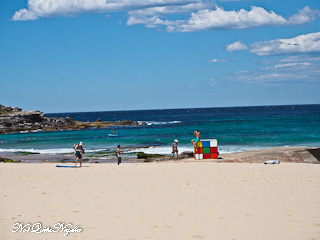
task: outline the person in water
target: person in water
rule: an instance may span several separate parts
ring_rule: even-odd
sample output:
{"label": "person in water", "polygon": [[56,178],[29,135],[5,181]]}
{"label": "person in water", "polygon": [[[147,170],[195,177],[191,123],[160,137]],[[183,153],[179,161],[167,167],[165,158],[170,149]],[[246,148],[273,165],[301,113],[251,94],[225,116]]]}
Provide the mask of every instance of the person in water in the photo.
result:
{"label": "person in water", "polygon": [[173,144],[172,147],[172,161],[176,152],[177,158],[178,161],[179,159],[178,151],[178,147],[177,143],[180,142],[176,139],[175,139]]}
{"label": "person in water", "polygon": [[84,152],[83,146],[83,142],[79,142],[81,143],[76,144],[75,149],[74,147],[76,159],[75,162],[75,166],[77,166],[77,163],[79,159],[80,165],[81,168],[82,166],[82,155]]}
{"label": "person in water", "polygon": [[120,145],[118,145],[116,155],[118,159],[118,166],[121,162],[121,156],[122,152],[120,152]]}
{"label": "person in water", "polygon": [[196,144],[196,143],[200,141],[201,134],[200,133],[198,130],[195,130],[194,132],[194,136],[197,138],[191,140],[191,141],[193,145],[194,148]]}

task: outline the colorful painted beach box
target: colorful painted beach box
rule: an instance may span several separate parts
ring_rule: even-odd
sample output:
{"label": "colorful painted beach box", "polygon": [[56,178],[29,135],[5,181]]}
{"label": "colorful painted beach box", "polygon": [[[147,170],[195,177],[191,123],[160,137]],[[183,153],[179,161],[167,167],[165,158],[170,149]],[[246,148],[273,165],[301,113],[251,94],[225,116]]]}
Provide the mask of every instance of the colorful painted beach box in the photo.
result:
{"label": "colorful painted beach box", "polygon": [[207,159],[218,159],[218,154],[219,156],[218,149],[218,141],[215,139],[206,139],[202,140],[197,143],[196,142],[194,156],[196,160]]}

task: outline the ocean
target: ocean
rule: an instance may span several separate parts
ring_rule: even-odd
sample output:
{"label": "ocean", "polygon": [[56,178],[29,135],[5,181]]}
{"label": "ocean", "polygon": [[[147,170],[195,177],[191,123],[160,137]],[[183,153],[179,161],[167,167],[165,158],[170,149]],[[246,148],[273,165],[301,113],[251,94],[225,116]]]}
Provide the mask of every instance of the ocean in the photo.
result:
{"label": "ocean", "polygon": [[[74,145],[79,142],[83,142],[86,153],[91,153],[104,151],[102,158],[108,158],[108,150],[113,157],[113,152],[119,144],[125,152],[124,156],[134,157],[136,152],[142,151],[146,153],[163,154],[170,155],[174,139],[179,139],[178,148],[180,152],[193,150],[191,142],[195,128],[201,131],[201,139],[217,139],[219,153],[230,153],[262,149],[273,147],[294,146],[301,146],[320,147],[320,105],[289,105],[281,106],[235,107],[176,109],[150,110],[124,111],[86,112],[72,113],[57,113],[45,114],[49,117],[64,117],[69,116],[76,120],[85,121],[94,121],[100,118],[104,121],[120,121],[126,119],[140,122],[139,126],[118,126],[102,129],[94,129],[71,131],[67,130],[50,132],[46,131],[23,132],[0,135],[0,140],[4,141],[0,146],[0,152],[17,152],[21,151],[35,153],[49,154],[72,153]],[[116,132],[116,137],[109,136],[114,128]]]}

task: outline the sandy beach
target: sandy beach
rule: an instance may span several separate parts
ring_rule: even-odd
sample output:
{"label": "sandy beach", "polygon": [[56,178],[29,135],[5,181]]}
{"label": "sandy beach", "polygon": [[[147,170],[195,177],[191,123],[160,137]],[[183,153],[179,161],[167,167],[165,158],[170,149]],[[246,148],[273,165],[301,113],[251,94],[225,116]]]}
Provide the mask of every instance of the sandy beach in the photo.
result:
{"label": "sandy beach", "polygon": [[53,229],[56,223],[71,224],[68,228],[72,229],[79,225],[80,232],[70,232],[66,238],[71,239],[191,239],[309,239],[320,239],[320,165],[305,163],[283,163],[276,165],[265,165],[261,163],[223,163],[186,161],[182,162],[172,161],[166,162],[116,164],[86,164],[81,168],[57,168],[55,163],[0,163],[1,192],[0,199],[0,225],[1,239],[64,239],[64,232],[44,233],[20,232],[21,228],[16,232],[12,232],[16,223],[31,224],[41,223],[41,228]]}

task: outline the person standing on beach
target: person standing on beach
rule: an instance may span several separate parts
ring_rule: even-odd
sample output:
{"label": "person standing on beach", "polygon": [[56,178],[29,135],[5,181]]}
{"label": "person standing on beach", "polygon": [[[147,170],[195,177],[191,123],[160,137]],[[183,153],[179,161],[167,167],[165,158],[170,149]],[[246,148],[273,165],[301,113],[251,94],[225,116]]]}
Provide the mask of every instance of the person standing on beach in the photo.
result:
{"label": "person standing on beach", "polygon": [[178,151],[178,147],[177,143],[180,142],[176,139],[175,139],[173,144],[172,147],[172,161],[176,152],[177,158],[178,161],[179,159]]}
{"label": "person standing on beach", "polygon": [[194,136],[197,138],[191,140],[191,141],[193,145],[194,148],[196,144],[196,143],[200,141],[201,134],[200,133],[198,130],[195,130],[194,132]]}
{"label": "person standing on beach", "polygon": [[81,142],[75,145],[77,146],[74,147],[75,153],[76,151],[75,155],[76,157],[75,166],[77,166],[78,159],[80,163],[80,167],[82,167],[82,155],[84,152],[83,146],[83,142]]}
{"label": "person standing on beach", "polygon": [[123,152],[120,152],[120,146],[119,144],[117,150],[116,155],[118,159],[118,166],[121,162],[121,153]]}

